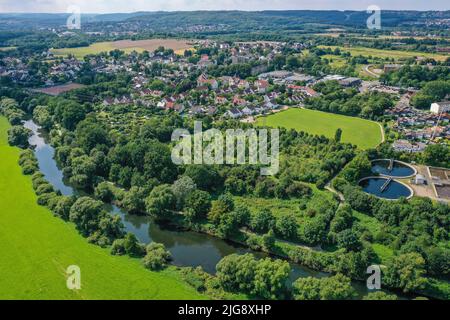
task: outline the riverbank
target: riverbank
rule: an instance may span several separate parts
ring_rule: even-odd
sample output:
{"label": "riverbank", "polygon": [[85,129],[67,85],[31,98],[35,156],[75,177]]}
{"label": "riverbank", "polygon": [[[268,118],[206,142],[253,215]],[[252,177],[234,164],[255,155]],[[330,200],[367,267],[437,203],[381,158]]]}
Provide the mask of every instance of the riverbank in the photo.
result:
{"label": "riverbank", "polygon": [[[214,233],[208,232],[209,228],[191,228],[197,232],[187,233],[176,230],[169,230],[161,228],[148,217],[144,216],[134,216],[130,215],[116,207],[113,207],[116,214],[121,215],[127,231],[135,234],[141,242],[148,243],[152,241],[163,243],[168,248],[178,265],[183,266],[192,266],[196,267],[205,261],[209,261],[209,268],[214,268],[218,261],[224,256],[234,253],[248,252],[248,250],[231,246],[224,241],[216,238]],[[330,273],[336,273],[341,270],[333,267],[341,268],[346,265],[345,260],[345,255],[341,252],[329,253],[331,252],[319,252],[293,247],[286,248],[287,243],[281,243],[277,241],[274,247],[280,247],[280,251],[274,250],[265,250],[275,256],[284,257],[288,260],[310,267],[316,270],[321,270]],[[52,149],[47,153],[35,151],[41,163],[42,161],[46,170],[50,163],[55,166]],[[327,275],[312,271],[299,266],[300,276],[309,276],[322,277]],[[356,282],[357,288],[359,286],[360,296],[367,294],[368,291],[363,282]],[[248,246],[244,239],[236,237],[229,240]],[[62,183],[59,179],[60,175],[55,176],[51,176],[49,180],[56,179],[58,183]],[[215,236],[201,236],[200,232]],[[43,141],[47,148],[52,148]],[[293,280],[297,277],[294,272]],[[185,225],[183,222],[177,225]],[[50,181],[53,185],[55,181]]]}
{"label": "riverbank", "polygon": [[[6,137],[9,125],[5,117],[0,117],[0,201],[0,241],[2,245],[0,249],[0,268],[2,276],[0,280],[0,299],[7,299],[118,299],[140,299],[144,300],[169,299],[203,299],[207,298],[183,281],[181,273],[173,267],[161,272],[152,272],[145,269],[139,260],[124,256],[120,257],[110,255],[109,250],[90,244],[77,231],[74,226],[53,216],[50,210],[37,205],[30,178],[22,174],[18,161],[20,150],[7,145]],[[81,290],[67,290],[65,269],[71,265],[78,265],[81,270]]]}

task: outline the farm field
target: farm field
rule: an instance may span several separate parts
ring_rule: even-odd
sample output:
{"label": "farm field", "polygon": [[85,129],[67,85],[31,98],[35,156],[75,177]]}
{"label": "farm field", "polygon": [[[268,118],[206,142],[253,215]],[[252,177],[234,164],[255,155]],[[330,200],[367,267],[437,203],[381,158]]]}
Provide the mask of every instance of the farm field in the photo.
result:
{"label": "farm field", "polygon": [[289,110],[265,117],[258,118],[257,123],[258,126],[283,127],[290,129],[294,129],[298,131],[303,131],[317,135],[323,135],[329,138],[334,138],[335,133],[338,128],[343,129],[342,140],[343,142],[355,144],[362,149],[367,149],[375,147],[382,142],[382,132],[379,124],[375,122],[358,118],[341,115],[306,109],[289,109]]}
{"label": "farm field", "polygon": [[54,96],[60,95],[61,94],[75,89],[79,89],[84,87],[86,86],[76,83],[71,83],[67,84],[55,86],[44,88],[34,89],[31,91],[35,92],[42,93]]}
{"label": "farm field", "polygon": [[135,41],[129,40],[124,40],[109,42],[100,42],[92,44],[87,47],[52,49],[51,52],[57,56],[66,56],[69,54],[73,54],[77,59],[81,59],[85,56],[91,54],[97,54],[103,52],[108,52],[117,49],[122,50],[128,53],[135,51],[140,53],[146,50],[151,52],[162,46],[168,49],[173,49],[178,54],[183,54],[185,50],[192,50],[194,46],[185,40],[169,39],[150,39],[148,40],[139,40]]}
{"label": "farm field", "polygon": [[[36,197],[33,191],[30,178],[22,175],[21,169],[17,163],[20,150],[7,145],[6,132],[9,125],[4,117],[0,117],[0,221],[0,241],[2,245],[0,249],[0,299],[149,299],[205,299],[182,280],[175,268],[170,268],[162,272],[153,272],[146,270],[138,259],[110,255],[109,250],[89,244],[86,239],[80,236],[73,225],[53,216],[49,210],[36,204]],[[81,291],[67,290],[65,270],[69,265],[78,265],[81,270]]]}
{"label": "farm field", "polygon": [[364,47],[352,47],[330,46],[319,46],[325,48],[331,48],[333,51],[336,47],[342,50],[340,51],[349,52],[352,56],[356,56],[360,55],[365,56],[369,56],[383,58],[393,58],[397,60],[410,58],[420,56],[418,57],[432,58],[438,61],[445,61],[449,55],[428,53],[420,52],[409,51],[391,50],[386,50],[376,49]]}

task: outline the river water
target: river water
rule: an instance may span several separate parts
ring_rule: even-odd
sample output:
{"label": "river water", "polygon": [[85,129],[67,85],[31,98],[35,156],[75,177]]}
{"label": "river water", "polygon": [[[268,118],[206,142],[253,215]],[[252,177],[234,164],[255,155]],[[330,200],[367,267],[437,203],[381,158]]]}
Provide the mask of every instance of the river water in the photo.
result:
{"label": "river water", "polygon": [[[143,243],[157,242],[165,245],[172,255],[174,265],[182,267],[196,267],[200,266],[207,272],[212,274],[216,273],[216,265],[223,257],[235,253],[241,254],[246,253],[252,253],[259,258],[268,256],[258,252],[254,252],[248,249],[208,235],[187,231],[181,231],[169,226],[163,226],[154,222],[150,217],[131,215],[114,205],[105,205],[110,213],[120,216],[127,232],[133,233]],[[62,171],[57,165],[54,159],[55,150],[47,141],[45,133],[31,120],[24,122],[24,126],[34,132],[29,141],[34,147],[40,170],[51,184],[64,195],[82,195],[82,192],[72,187],[64,178]],[[328,277],[326,273],[318,272],[296,264],[291,264],[292,271],[290,276],[291,282],[300,277]],[[369,292],[364,283],[356,281],[352,283],[360,298]]]}

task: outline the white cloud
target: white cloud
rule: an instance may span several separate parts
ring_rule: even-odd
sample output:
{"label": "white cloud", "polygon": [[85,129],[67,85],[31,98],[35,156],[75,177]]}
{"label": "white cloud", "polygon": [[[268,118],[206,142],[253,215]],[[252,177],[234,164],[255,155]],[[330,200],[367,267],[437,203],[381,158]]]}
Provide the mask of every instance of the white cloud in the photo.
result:
{"label": "white cloud", "polygon": [[450,10],[450,1],[446,0],[413,1],[407,0],[295,0],[19,0],[0,0],[0,12],[65,12],[70,5],[79,5],[83,13],[110,12],[158,11],[197,10],[247,10],[256,11],[261,10],[302,9],[323,10],[327,9],[348,10],[364,10],[370,5],[374,4],[384,9],[407,10]]}

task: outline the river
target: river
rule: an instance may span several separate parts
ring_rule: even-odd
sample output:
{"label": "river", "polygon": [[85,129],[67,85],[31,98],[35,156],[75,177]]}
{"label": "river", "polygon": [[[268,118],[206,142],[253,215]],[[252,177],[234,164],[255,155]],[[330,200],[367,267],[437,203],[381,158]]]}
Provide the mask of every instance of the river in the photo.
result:
{"label": "river", "polygon": [[[164,244],[171,253],[174,265],[182,267],[196,267],[200,266],[207,272],[212,274],[216,273],[216,265],[223,257],[235,253],[241,254],[246,253],[252,253],[259,258],[268,256],[259,252],[254,252],[246,248],[208,235],[187,231],[181,231],[169,226],[164,226],[154,222],[150,217],[131,215],[114,205],[105,205],[111,214],[120,216],[127,232],[133,233],[143,243],[147,244],[153,241]],[[33,133],[29,140],[30,144],[34,147],[36,157],[39,163],[40,170],[51,184],[64,195],[80,195],[84,193],[70,186],[54,159],[55,149],[48,143],[46,135],[31,119],[23,123],[26,128],[30,129]],[[328,277],[326,273],[315,271],[297,264],[291,264],[292,272],[289,280],[293,281],[300,277]],[[354,281],[353,285],[360,298],[369,292],[363,282]]]}

